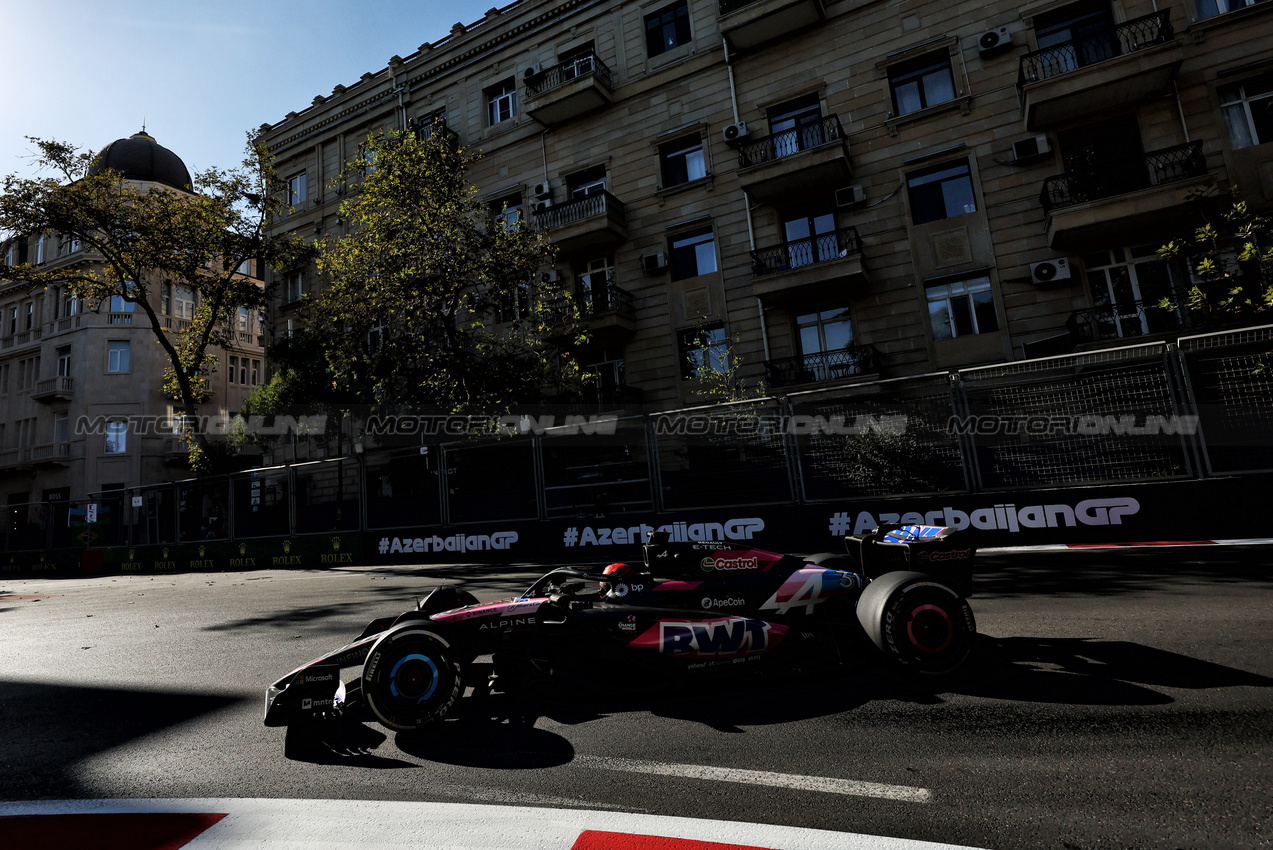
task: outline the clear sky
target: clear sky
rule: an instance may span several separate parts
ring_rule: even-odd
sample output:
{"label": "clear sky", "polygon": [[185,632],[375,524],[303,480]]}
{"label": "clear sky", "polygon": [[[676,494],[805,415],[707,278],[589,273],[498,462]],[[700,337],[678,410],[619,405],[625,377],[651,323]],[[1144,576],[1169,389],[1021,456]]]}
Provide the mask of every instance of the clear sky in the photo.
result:
{"label": "clear sky", "polygon": [[317,94],[328,95],[337,83],[352,85],[364,72],[384,69],[392,55],[412,55],[424,41],[435,42],[448,35],[454,22],[475,23],[491,6],[507,7],[509,0],[133,0],[0,0],[0,175],[15,172],[32,177],[29,136],[52,138],[94,150],[145,127],[158,142],[181,156],[192,172],[211,166],[230,167],[241,163],[247,131],[306,108]]}

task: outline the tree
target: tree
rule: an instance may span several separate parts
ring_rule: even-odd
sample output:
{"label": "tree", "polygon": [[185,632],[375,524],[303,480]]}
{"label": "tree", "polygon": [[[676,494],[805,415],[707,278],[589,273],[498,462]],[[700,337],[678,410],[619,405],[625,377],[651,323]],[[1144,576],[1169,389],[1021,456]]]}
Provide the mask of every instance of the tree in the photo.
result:
{"label": "tree", "polygon": [[[1165,261],[1185,261],[1196,280],[1185,293],[1182,305],[1204,320],[1231,321],[1264,316],[1273,310],[1273,223],[1268,218],[1256,215],[1233,187],[1234,203],[1214,221],[1209,220],[1217,216],[1204,214],[1204,224],[1198,227],[1191,236],[1174,239],[1159,249],[1158,254]],[[1172,309],[1180,307],[1165,300],[1161,306]]]}
{"label": "tree", "polygon": [[544,388],[577,379],[575,364],[544,339],[576,315],[571,298],[539,271],[554,258],[546,236],[524,222],[493,214],[478,199],[465,174],[475,160],[436,127],[429,133],[389,133],[370,138],[341,176],[347,185],[360,184],[357,193],[341,204],[341,214],[349,226],[348,236],[325,243],[317,264],[330,283],[315,299],[316,324],[323,329],[328,364],[337,381],[378,404],[425,403],[453,412],[485,412],[544,399]]}
{"label": "tree", "polygon": [[[188,190],[130,180],[117,170],[93,168],[94,156],[62,142],[32,138],[39,151],[35,164],[52,175],[30,179],[8,174],[0,200],[0,232],[15,238],[43,233],[80,241],[83,261],[52,269],[30,262],[6,267],[4,277],[33,289],[60,286],[91,309],[120,298],[146,315],[155,338],[169,360],[163,391],[179,403],[183,415],[194,418],[216,360],[214,349],[230,342],[234,313],[241,307],[260,309],[268,303],[261,285],[238,271],[245,261],[253,259],[280,266],[303,261],[313,249],[290,237],[271,237],[264,228],[268,219],[284,202],[274,188],[270,160],[264,147],[251,140],[242,167],[230,170],[210,169],[196,175]],[[159,313],[163,285],[189,288],[196,303],[188,327],[167,328]],[[210,465],[207,437],[195,429],[187,434],[192,468],[203,473]]]}

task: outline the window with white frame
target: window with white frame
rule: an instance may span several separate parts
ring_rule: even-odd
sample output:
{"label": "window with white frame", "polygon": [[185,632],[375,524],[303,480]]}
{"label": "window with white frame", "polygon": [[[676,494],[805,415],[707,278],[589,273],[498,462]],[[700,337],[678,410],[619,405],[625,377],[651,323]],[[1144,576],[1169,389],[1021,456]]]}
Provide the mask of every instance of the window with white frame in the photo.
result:
{"label": "window with white frame", "polygon": [[65,443],[69,441],[69,416],[68,411],[56,411],[53,415],[52,441],[55,443]]}
{"label": "window with white frame", "polygon": [[58,253],[59,257],[66,256],[78,252],[81,244],[78,235],[69,234],[71,235],[64,234],[59,244]]}
{"label": "window with white frame", "polygon": [[107,421],[106,427],[105,454],[121,454],[127,451],[127,421]]}
{"label": "window with white frame", "polygon": [[36,264],[41,264],[45,262],[45,247],[46,237],[42,235],[38,237],[36,253]]}
{"label": "window with white frame", "polygon": [[704,378],[710,372],[725,373],[728,368],[728,349],[724,326],[720,322],[714,324],[678,331],[678,340],[682,378],[687,380]]}
{"label": "window with white frame", "polygon": [[521,193],[519,192],[501,197],[491,202],[489,206],[493,220],[496,224],[505,228],[516,227],[523,219],[523,203]]}
{"label": "window with white frame", "polygon": [[510,78],[492,87],[487,89],[488,121],[491,126],[512,119],[518,114],[516,82],[514,78]]}
{"label": "window with white frame", "polygon": [[173,288],[174,313],[177,318],[187,320],[193,319],[195,304],[195,293],[191,287],[178,285]]}
{"label": "window with white frame", "polygon": [[71,358],[72,350],[71,346],[64,346],[56,349],[57,365],[57,377],[69,377],[71,374]]}
{"label": "window with white frame", "polygon": [[662,144],[659,148],[664,188],[672,187],[703,178],[707,175],[702,136],[696,133]]}
{"label": "window with white frame", "polygon": [[238,330],[246,332],[249,328],[249,317],[248,308],[245,306],[241,306],[238,311]]}
{"label": "window with white frame", "polygon": [[304,293],[304,272],[301,270],[296,270],[287,274],[284,281],[285,303],[300,301]]}
{"label": "window with white frame", "polygon": [[1234,148],[1244,148],[1273,142],[1273,71],[1220,89],[1219,94],[1227,130]]}
{"label": "window with white frame", "polygon": [[1196,0],[1196,7],[1199,19],[1205,19],[1239,9],[1254,5],[1263,0]]}
{"label": "window with white frame", "polygon": [[108,342],[108,372],[115,373],[126,373],[130,371],[130,340],[113,340]]}
{"label": "window with white frame", "polygon": [[982,275],[961,279],[944,279],[926,282],[925,286],[933,335],[934,340],[942,340],[997,331],[999,326],[991,282],[988,276]]}
{"label": "window with white frame", "polygon": [[582,313],[589,315],[615,309],[616,305],[611,303],[612,297],[610,286],[614,279],[615,264],[613,255],[606,255],[586,261],[577,267],[578,289]]}
{"label": "window with white frame", "polygon": [[1099,328],[1101,338],[1131,337],[1174,330],[1181,324],[1178,312],[1160,306],[1163,301],[1173,302],[1178,300],[1170,265],[1161,261],[1153,244],[1126,248],[1119,247],[1084,254],[1084,264],[1091,289],[1094,310],[1093,320]]}
{"label": "window with white frame", "polygon": [[239,365],[239,358],[236,356],[230,356],[228,364],[228,384],[236,384]]}
{"label": "window with white frame", "polygon": [[680,235],[672,239],[671,264],[673,281],[715,272],[717,268],[713,230],[709,227]]}
{"label": "window with white frame", "polygon": [[253,359],[251,362],[251,385],[256,386],[260,384],[261,365],[261,361],[257,359]]}
{"label": "window with white frame", "polygon": [[295,206],[304,202],[307,200],[307,176],[306,172],[301,172],[289,178],[288,183],[288,201],[290,206]]}
{"label": "window with white frame", "polygon": [[604,165],[600,165],[569,175],[566,179],[570,199],[576,199],[603,193],[607,188],[607,173]]}
{"label": "window with white frame", "polygon": [[952,100],[957,96],[949,52],[940,51],[889,68],[888,73],[894,116],[898,117]]}

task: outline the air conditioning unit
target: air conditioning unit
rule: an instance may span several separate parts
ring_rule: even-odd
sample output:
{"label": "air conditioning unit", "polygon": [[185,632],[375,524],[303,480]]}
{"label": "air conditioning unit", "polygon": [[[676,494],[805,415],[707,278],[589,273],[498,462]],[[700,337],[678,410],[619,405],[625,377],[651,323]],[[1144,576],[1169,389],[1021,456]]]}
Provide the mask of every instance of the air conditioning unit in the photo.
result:
{"label": "air conditioning unit", "polygon": [[854,206],[863,203],[866,199],[864,188],[860,185],[853,185],[837,189],[835,193],[835,203],[837,207],[842,208]]}
{"label": "air conditioning unit", "polygon": [[536,63],[525,68],[522,73],[523,79],[530,79],[538,75],[542,72],[542,63]]}
{"label": "air conditioning unit", "polygon": [[1043,134],[1019,140],[1012,143],[1013,161],[1025,161],[1051,152],[1047,137]]}
{"label": "air conditioning unit", "polygon": [[647,274],[655,274],[667,268],[668,263],[666,254],[662,252],[647,254],[641,256],[641,264],[643,271]]}
{"label": "air conditioning unit", "polygon": [[553,206],[554,202],[550,197],[537,202],[534,207],[536,213],[544,212]]}
{"label": "air conditioning unit", "polygon": [[548,181],[546,181],[535,184],[533,192],[536,198],[542,199],[551,197],[552,193],[551,186]]}
{"label": "air conditioning unit", "polygon": [[1031,281],[1036,284],[1047,284],[1071,278],[1071,270],[1066,257],[1057,259],[1030,264]]}
{"label": "air conditioning unit", "polygon": [[723,138],[726,143],[731,144],[737,143],[744,138],[748,136],[748,129],[745,121],[740,122],[726,126],[723,130]]}
{"label": "air conditioning unit", "polygon": [[561,282],[561,275],[557,270],[553,269],[541,273],[541,282],[545,284],[555,284]]}
{"label": "air conditioning unit", "polygon": [[987,31],[978,37],[978,53],[983,56],[990,55],[1000,52],[1012,46],[1012,41],[1006,26]]}

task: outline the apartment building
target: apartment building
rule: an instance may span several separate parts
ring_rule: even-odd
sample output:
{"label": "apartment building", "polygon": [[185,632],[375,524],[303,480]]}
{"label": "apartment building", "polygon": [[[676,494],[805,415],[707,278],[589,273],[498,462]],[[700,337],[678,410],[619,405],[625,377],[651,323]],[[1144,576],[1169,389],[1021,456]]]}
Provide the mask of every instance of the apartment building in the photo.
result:
{"label": "apartment building", "polygon": [[[163,375],[168,362],[143,311],[135,303],[118,296],[94,305],[77,300],[61,287],[30,291],[23,285],[4,282],[0,274],[0,493],[10,509],[4,532],[21,537],[23,528],[49,527],[66,534],[67,521],[53,523],[29,513],[80,500],[99,492],[190,477],[186,447],[172,430],[174,400],[163,393]],[[209,415],[240,411],[247,396],[263,377],[263,328],[257,310],[240,309],[235,317],[234,348],[215,351],[217,366],[200,412]],[[117,169],[143,189],[155,184],[189,190],[190,176],[181,159],[143,132],[109,144],[99,152],[96,167]],[[45,234],[13,239],[0,247],[8,264],[30,261],[55,269],[95,263],[96,258],[77,238]],[[152,306],[169,331],[190,325],[199,297],[190,288],[169,283],[155,288]],[[241,271],[257,278],[260,271],[245,264]]]}
{"label": "apartment building", "polygon": [[[339,170],[371,132],[438,127],[485,155],[471,176],[495,215],[518,216],[548,231],[560,252],[552,273],[568,277],[592,335],[580,358],[603,376],[596,388],[600,404],[672,406],[696,402],[700,371],[732,347],[747,380],[783,393],[1011,360],[1180,333],[1192,318],[1156,305],[1188,284],[1187,273],[1158,262],[1153,251],[1169,238],[1192,229],[1198,197],[1235,185],[1255,207],[1273,206],[1273,4],[1249,0],[1088,0],[1032,3],[847,0],[520,0],[350,81],[263,129],[293,207],[274,227],[306,235],[341,234]],[[301,296],[322,286],[312,267],[270,271],[279,286],[271,317],[275,334],[306,320]]]}

